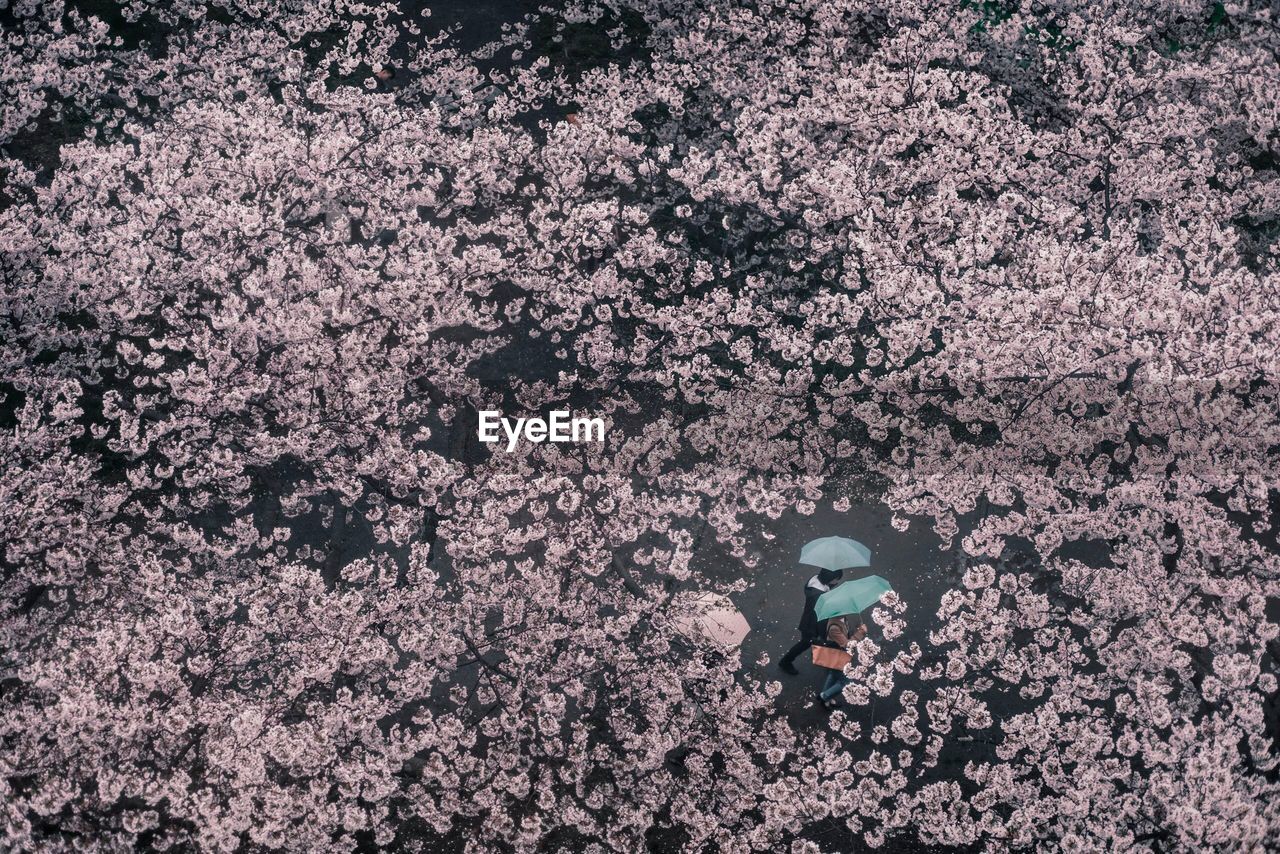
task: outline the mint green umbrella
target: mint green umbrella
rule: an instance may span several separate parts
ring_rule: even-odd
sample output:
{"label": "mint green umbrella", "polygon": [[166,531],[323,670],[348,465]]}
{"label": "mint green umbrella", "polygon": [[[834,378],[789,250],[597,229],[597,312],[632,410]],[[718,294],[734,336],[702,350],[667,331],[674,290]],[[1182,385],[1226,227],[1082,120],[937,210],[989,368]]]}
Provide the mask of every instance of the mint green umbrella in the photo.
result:
{"label": "mint green umbrella", "polygon": [[816,615],[819,621],[849,614],[860,613],[878,602],[885,593],[892,590],[890,584],[883,578],[877,575],[873,575],[842,583],[818,598],[815,605]]}
{"label": "mint green umbrella", "polygon": [[806,544],[802,549],[799,563],[831,570],[870,566],[871,552],[869,548],[857,541],[849,538],[832,536],[816,539]]}

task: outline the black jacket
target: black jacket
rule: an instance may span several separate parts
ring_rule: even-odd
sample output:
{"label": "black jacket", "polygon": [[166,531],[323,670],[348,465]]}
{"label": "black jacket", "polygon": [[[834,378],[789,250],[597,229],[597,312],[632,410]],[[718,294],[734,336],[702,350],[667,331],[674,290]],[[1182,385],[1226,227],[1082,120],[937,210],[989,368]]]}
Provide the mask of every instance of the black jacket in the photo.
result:
{"label": "black jacket", "polygon": [[798,629],[803,637],[816,638],[825,638],[827,630],[827,620],[819,621],[816,616],[816,601],[825,592],[809,585],[807,581],[804,589],[805,603]]}

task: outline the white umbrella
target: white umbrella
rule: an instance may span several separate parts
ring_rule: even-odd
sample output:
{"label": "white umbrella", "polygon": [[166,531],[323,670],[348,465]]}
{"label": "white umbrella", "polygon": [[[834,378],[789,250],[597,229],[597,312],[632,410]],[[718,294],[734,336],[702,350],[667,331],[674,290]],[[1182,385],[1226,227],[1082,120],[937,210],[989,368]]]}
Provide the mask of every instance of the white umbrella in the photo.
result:
{"label": "white umbrella", "polygon": [[750,626],[743,615],[726,596],[711,592],[689,592],[676,593],[672,606],[675,613],[673,623],[679,632],[692,640],[704,642],[709,641],[722,646],[731,647],[738,646],[750,631]]}

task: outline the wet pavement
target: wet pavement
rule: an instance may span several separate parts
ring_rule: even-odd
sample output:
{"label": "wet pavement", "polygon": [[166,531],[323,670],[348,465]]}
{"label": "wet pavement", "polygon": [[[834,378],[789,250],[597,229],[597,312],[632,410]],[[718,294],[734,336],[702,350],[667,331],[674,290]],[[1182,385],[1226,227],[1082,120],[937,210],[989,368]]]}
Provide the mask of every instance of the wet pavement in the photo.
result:
{"label": "wet pavement", "polygon": [[[765,528],[774,537],[756,568],[741,573],[750,583],[746,590],[731,597],[753,628],[742,645],[742,666],[746,672],[761,680],[782,682],[783,690],[777,702],[795,723],[823,725],[827,713],[816,703],[814,694],[826,676],[826,670],[814,666],[806,655],[797,660],[798,677],[783,673],[775,663],[798,638],[797,626],[803,605],[803,586],[817,570],[797,563],[800,550],[808,540],[830,535],[851,537],[867,545],[872,551],[872,566],[845,571],[845,579],[877,574],[887,579],[908,607],[902,618],[909,623],[903,637],[894,644],[915,640],[925,647],[924,638],[933,623],[940,596],[953,585],[951,549],[941,549],[941,542],[924,519],[913,519],[908,530],[900,533],[891,526],[891,510],[875,499],[853,502],[847,512],[837,512],[828,498],[808,517],[791,511]],[[703,542],[696,560],[719,563],[736,561],[709,535]],[[870,624],[872,638],[877,636],[874,624]],[[767,654],[768,662],[762,665],[759,659]]]}

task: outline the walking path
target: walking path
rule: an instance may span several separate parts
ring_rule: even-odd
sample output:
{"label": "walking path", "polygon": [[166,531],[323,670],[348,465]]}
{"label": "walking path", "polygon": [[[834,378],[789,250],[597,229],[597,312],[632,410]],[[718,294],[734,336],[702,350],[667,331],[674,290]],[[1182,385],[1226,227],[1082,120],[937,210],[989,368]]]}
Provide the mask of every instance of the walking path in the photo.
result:
{"label": "walking path", "polygon": [[[796,662],[801,675],[789,676],[776,667],[777,659],[797,640],[797,627],[803,602],[802,585],[818,570],[797,564],[801,547],[811,539],[830,535],[847,536],[859,540],[872,550],[872,565],[867,569],[846,570],[845,578],[875,573],[887,579],[905,602],[908,627],[904,639],[923,643],[942,594],[953,585],[948,579],[952,559],[951,550],[940,550],[940,541],[926,522],[916,518],[907,532],[898,532],[891,527],[891,510],[881,502],[872,500],[854,504],[844,513],[833,510],[828,499],[809,517],[790,512],[769,526],[775,538],[755,569],[748,570],[749,589],[732,597],[753,628],[742,645],[742,668],[759,679],[780,681],[785,687],[777,702],[797,724],[823,721],[827,713],[814,702],[814,694],[827,672],[812,665],[806,655]],[[735,562],[712,536],[705,537],[696,561],[714,561],[721,566]],[[763,667],[756,662],[766,653],[770,660]],[[879,638],[873,623],[871,637]]]}

